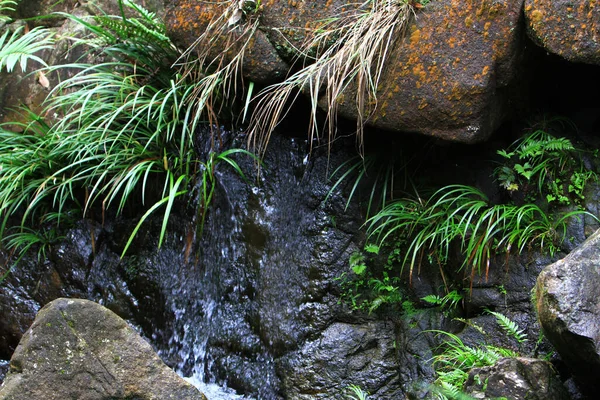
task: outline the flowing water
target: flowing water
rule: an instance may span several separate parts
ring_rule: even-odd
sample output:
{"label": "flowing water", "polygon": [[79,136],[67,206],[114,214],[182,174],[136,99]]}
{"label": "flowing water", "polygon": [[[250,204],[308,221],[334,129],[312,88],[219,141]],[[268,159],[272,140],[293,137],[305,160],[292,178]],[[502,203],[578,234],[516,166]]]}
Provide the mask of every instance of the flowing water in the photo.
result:
{"label": "flowing water", "polygon": [[[315,224],[299,211],[298,201],[307,195],[303,172],[307,163],[306,155],[293,140],[287,140],[287,150],[277,162],[277,182],[273,182],[273,175],[259,183],[248,184],[224,165],[216,171],[219,184],[202,237],[185,259],[186,247],[189,243],[184,234],[172,238],[167,245],[150,261],[159,272],[167,309],[173,317],[165,331],[156,330],[153,339],[158,342],[160,356],[174,364],[178,373],[210,395],[209,398],[235,398],[231,391],[223,388],[232,387],[263,399],[279,399],[274,357],[293,347],[301,330],[296,324],[299,312],[297,303],[302,297],[303,279],[293,267],[299,254],[311,254],[308,242],[301,237],[303,227]],[[249,162],[245,166],[252,175],[254,166]]]}
{"label": "flowing water", "polygon": [[[34,289],[47,278],[32,275],[31,284],[15,283],[15,287],[23,288],[31,286],[35,301],[28,295],[20,296],[22,302],[33,301],[32,311],[58,296],[84,297],[105,305],[133,323],[141,334],[148,337],[163,360],[212,399],[251,399],[276,400],[284,398],[279,361],[296,351],[303,341],[324,329],[331,319],[338,300],[329,294],[331,282],[345,268],[353,233],[342,233],[336,226],[346,224],[340,219],[336,221],[331,212],[333,200],[325,203],[329,188],[326,183],[329,159],[323,157],[319,163],[308,163],[306,142],[277,137],[272,142],[273,151],[267,155],[260,181],[253,181],[256,170],[252,160],[238,157],[251,183],[246,182],[225,163],[218,166],[216,173],[218,184],[202,236],[199,238],[194,211],[188,211],[185,204],[172,216],[166,242],[160,250],[156,250],[155,235],[160,229],[160,218],[145,223],[146,237],[135,241],[129,256],[122,260],[118,256],[135,221],[116,220],[103,226],[83,221],[70,231],[65,242],[53,250],[53,264],[42,268],[46,271],[56,270],[64,287]],[[90,231],[95,231],[95,243],[90,242]],[[356,224],[345,232],[355,232],[360,225]],[[342,210],[344,202],[337,201],[337,208]]]}

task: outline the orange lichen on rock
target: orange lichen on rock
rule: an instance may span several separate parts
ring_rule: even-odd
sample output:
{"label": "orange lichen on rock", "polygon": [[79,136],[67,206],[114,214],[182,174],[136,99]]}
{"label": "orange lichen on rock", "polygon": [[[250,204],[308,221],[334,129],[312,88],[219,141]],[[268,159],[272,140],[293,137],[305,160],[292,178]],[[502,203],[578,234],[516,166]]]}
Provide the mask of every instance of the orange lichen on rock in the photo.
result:
{"label": "orange lichen on rock", "polygon": [[413,31],[410,36],[410,44],[412,45],[416,45],[420,40],[420,33],[421,33],[419,29],[417,29]]}
{"label": "orange lichen on rock", "polygon": [[595,10],[596,0],[526,0],[525,14],[529,37],[548,51],[561,56],[570,61],[594,64],[600,64],[600,13]]}

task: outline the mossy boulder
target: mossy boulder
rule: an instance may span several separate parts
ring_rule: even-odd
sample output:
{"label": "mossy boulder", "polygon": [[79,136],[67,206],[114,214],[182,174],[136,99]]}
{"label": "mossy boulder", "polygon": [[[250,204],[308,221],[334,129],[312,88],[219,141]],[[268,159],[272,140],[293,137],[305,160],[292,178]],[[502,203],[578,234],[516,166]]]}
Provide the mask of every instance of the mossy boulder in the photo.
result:
{"label": "mossy boulder", "polygon": [[206,400],[205,396],[166,366],[148,344],[126,322],[111,311],[89,300],[59,298],[40,310],[33,324],[25,334],[10,361],[10,370],[0,391],[0,400],[28,399],[33,400],[94,399],[171,399]]}
{"label": "mossy boulder", "polygon": [[[368,122],[373,126],[399,132],[411,131],[448,140],[471,143],[486,140],[509,113],[509,89],[515,78],[515,65],[519,61],[522,48],[520,22],[523,0],[476,1],[440,0],[431,3],[416,12],[405,35],[400,35],[387,61],[387,66],[378,88],[376,112]],[[357,3],[346,1],[294,1],[284,2],[269,0],[263,1],[259,11],[260,27],[244,58],[244,74],[250,81],[271,82],[288,74],[290,65],[298,55],[296,50],[306,38],[306,34],[324,21],[357,8]],[[218,4],[194,0],[177,0],[167,8],[166,21],[171,35],[182,46],[190,46],[213,19],[224,15],[228,2]],[[340,111],[344,116],[352,118],[358,116],[356,104],[342,100]]]}

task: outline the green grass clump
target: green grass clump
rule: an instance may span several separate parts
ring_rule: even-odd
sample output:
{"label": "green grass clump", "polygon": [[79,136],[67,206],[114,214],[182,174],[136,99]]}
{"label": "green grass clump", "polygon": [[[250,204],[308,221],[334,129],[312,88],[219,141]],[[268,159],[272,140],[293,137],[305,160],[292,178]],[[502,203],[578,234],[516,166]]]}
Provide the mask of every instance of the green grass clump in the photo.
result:
{"label": "green grass clump", "polygon": [[[75,40],[74,46],[85,46],[89,55],[105,61],[97,64],[77,63],[46,68],[47,75],[68,71],[68,77],[52,88],[42,115],[53,116],[56,122],[50,123],[44,118],[29,112],[28,123],[0,125],[0,215],[2,219],[0,237],[4,245],[26,249],[32,244],[31,232],[41,232],[75,216],[86,217],[94,209],[103,213],[110,208],[121,214],[128,204],[141,203],[147,210],[133,231],[123,250],[124,255],[144,220],[161,208],[164,212],[158,246],[164,241],[168,221],[176,200],[186,195],[188,199],[198,198],[197,223],[203,223],[215,189],[215,169],[220,164],[227,164],[243,175],[235,157],[239,154],[251,154],[241,148],[222,151],[215,141],[205,161],[195,150],[199,127],[215,115],[209,104],[198,104],[198,82],[181,76],[170,67],[182,55],[168,39],[164,25],[155,15],[128,1],[121,1],[120,6],[134,12],[135,17],[101,15],[89,20],[66,14],[71,19],[87,28],[88,36]],[[16,126],[20,132],[9,130]]]}
{"label": "green grass clump", "polygon": [[548,214],[535,204],[516,205],[508,204],[492,205],[484,194],[477,188],[461,185],[450,185],[440,189],[428,198],[417,197],[395,200],[367,221],[369,237],[379,243],[392,242],[402,236],[408,244],[402,263],[402,268],[408,265],[411,278],[415,268],[420,266],[424,258],[433,257],[439,260],[447,260],[454,245],[457,245],[463,256],[462,267],[471,268],[471,274],[481,273],[484,269],[487,277],[491,255],[501,252],[510,252],[513,248],[520,252],[530,246],[537,245],[542,249],[547,248],[552,254],[556,251],[559,241],[564,238],[567,220],[571,217],[589,213],[577,210],[554,216]]}

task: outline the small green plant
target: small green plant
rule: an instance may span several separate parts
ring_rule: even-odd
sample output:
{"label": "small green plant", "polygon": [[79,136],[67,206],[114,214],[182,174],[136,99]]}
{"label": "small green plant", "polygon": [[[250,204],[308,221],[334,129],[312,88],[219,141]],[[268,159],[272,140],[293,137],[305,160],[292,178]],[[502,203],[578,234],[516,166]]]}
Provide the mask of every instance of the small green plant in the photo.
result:
{"label": "small green plant", "polygon": [[346,396],[347,399],[354,400],[367,400],[368,398],[368,393],[363,390],[360,386],[355,385],[351,385],[347,387],[348,392],[349,392]]}
{"label": "small green plant", "polygon": [[518,325],[513,321],[504,315],[500,313],[487,310],[487,312],[495,317],[497,322],[501,327],[509,336],[513,338],[520,344],[521,344],[527,341],[527,336],[524,332],[524,330],[520,329]]}
{"label": "small green plant", "polygon": [[352,274],[343,273],[340,277],[336,278],[340,282],[342,289],[342,294],[341,299],[349,304],[352,309],[373,312],[385,304],[403,304],[406,300],[399,286],[400,284],[398,277],[394,277],[389,275],[388,271],[383,271],[376,276],[368,267],[367,263],[373,261],[367,259],[366,254],[377,254],[379,251],[379,247],[374,245],[367,245],[365,248],[365,253],[359,251],[354,252],[349,259],[349,263]]}
{"label": "small green plant", "polygon": [[394,152],[393,157],[382,160],[374,155],[356,156],[344,162],[337,167],[331,175],[329,179],[335,179],[334,183],[329,191],[325,201],[327,201],[332,194],[347,182],[351,184],[350,192],[347,197],[346,208],[348,208],[353,198],[362,198],[358,195],[364,183],[371,181],[370,187],[367,187],[368,198],[366,202],[366,216],[370,217],[372,212],[377,211],[386,206],[394,197],[394,187],[401,168],[397,165],[400,158],[398,152]]}
{"label": "small green plant", "polygon": [[[432,359],[437,378],[434,384],[433,390],[440,400],[453,399],[472,398],[461,391],[469,375],[469,371],[473,368],[478,367],[493,366],[500,358],[511,357],[519,357],[518,353],[513,350],[484,343],[476,346],[468,346],[456,335],[445,331],[433,330],[437,335],[444,338],[438,353]],[[522,331],[517,324],[500,313],[490,312],[496,319],[499,324],[509,335],[522,343],[525,340]],[[480,328],[475,326],[480,332],[484,331]]]}
{"label": "small green plant", "polygon": [[423,297],[422,300],[430,304],[438,307],[446,313],[456,308],[463,299],[465,297],[457,291],[454,290],[441,297],[438,295],[433,295],[433,294]]}
{"label": "small green plant", "polygon": [[530,183],[535,183],[539,194],[549,203],[568,205],[573,201],[580,202],[584,199],[583,191],[587,182],[598,179],[593,171],[585,171],[579,159],[582,151],[575,148],[568,138],[554,136],[542,129],[537,129],[516,141],[506,150],[500,150],[496,152],[505,159],[505,164],[495,169],[495,175],[501,187],[511,192],[521,190],[528,194]]}

